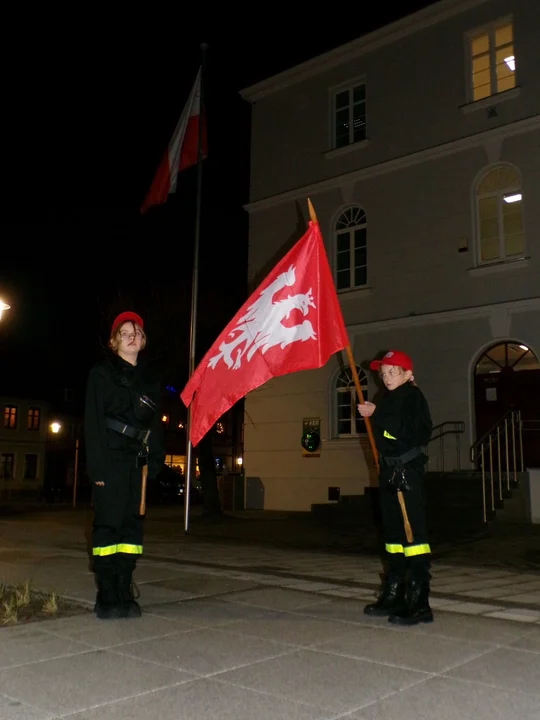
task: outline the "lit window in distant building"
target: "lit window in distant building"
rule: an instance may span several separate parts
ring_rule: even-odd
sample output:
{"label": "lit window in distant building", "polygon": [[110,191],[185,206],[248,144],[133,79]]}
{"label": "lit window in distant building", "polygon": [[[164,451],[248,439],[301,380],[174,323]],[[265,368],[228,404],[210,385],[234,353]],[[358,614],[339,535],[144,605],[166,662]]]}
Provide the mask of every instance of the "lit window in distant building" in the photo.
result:
{"label": "lit window in distant building", "polygon": [[165,458],[165,464],[172,469],[181,474],[184,474],[186,465],[186,455],[179,455],[167,454]]}
{"label": "lit window in distant building", "polygon": [[516,168],[505,163],[491,168],[482,176],[476,186],[477,236],[478,260],[479,264],[515,259],[523,256],[525,251],[523,220],[523,208],[520,176]]}
{"label": "lit window in distant building", "polygon": [[4,413],[4,428],[9,429],[15,429],[17,425],[17,406],[7,405],[9,406],[5,406]]}
{"label": "lit window in distant building", "polygon": [[39,430],[40,426],[40,421],[41,413],[40,408],[30,407],[28,410],[28,421],[27,426],[28,430]]}
{"label": "lit window in distant building", "polygon": [[472,101],[477,101],[511,89],[516,86],[515,72],[516,66],[513,37],[513,26],[511,22],[506,21],[501,23],[495,23],[485,29],[470,34],[469,45],[471,68],[471,77]]}

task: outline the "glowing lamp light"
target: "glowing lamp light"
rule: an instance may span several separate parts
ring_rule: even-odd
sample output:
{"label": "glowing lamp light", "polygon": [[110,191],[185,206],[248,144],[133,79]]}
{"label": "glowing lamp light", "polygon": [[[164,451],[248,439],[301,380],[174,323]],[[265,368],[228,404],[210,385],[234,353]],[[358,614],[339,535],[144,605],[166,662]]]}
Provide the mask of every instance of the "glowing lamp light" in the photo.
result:
{"label": "glowing lamp light", "polygon": [[503,198],[506,203],[511,203],[518,202],[522,200],[522,194],[520,193],[514,193],[516,194],[507,195]]}
{"label": "glowing lamp light", "polygon": [[3,312],[10,309],[10,305],[6,303],[2,300],[0,298],[0,319],[1,319]]}
{"label": "glowing lamp light", "polygon": [[504,57],[504,61],[508,67],[510,71],[514,72],[515,70],[515,57],[516,56],[512,55],[505,58]]}
{"label": "glowing lamp light", "polygon": [[236,460],[236,462],[238,466],[242,466],[243,462],[243,458],[242,457],[238,457]]}
{"label": "glowing lamp light", "polygon": [[59,422],[53,422],[50,424],[50,428],[53,433],[56,434],[60,432],[62,426],[61,425]]}

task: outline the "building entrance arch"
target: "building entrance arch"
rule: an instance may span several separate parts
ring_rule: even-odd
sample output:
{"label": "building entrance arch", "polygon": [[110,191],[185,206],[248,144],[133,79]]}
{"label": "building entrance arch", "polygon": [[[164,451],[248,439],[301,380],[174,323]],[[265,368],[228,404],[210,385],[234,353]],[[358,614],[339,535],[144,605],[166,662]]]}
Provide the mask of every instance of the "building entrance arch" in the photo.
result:
{"label": "building entrance arch", "polygon": [[510,340],[496,343],[483,351],[473,368],[473,380],[476,440],[480,438],[494,426],[511,409],[520,411],[523,424],[523,443],[524,463],[526,467],[540,467],[540,362],[535,352],[524,343]]}

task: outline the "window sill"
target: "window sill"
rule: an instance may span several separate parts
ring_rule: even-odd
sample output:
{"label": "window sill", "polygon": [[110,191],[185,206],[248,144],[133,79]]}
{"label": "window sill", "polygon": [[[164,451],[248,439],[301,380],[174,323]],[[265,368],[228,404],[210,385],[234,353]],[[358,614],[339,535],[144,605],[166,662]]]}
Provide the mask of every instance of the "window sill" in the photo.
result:
{"label": "window sill", "polygon": [[348,154],[355,151],[360,150],[368,146],[370,142],[368,138],[364,140],[359,142],[353,143],[343,147],[335,149],[330,150],[323,153],[323,157],[328,160],[337,157]]}
{"label": "window sill", "polygon": [[348,446],[351,447],[357,447],[361,446],[363,442],[367,441],[367,433],[349,437],[323,439],[322,443],[325,448],[332,449],[338,449],[342,450]]}
{"label": "window sill", "polygon": [[473,277],[487,275],[496,273],[522,269],[528,267],[530,263],[530,257],[522,257],[514,260],[507,260],[481,265],[468,269],[468,273]]}
{"label": "window sill", "polygon": [[486,109],[499,104],[503,102],[517,98],[520,94],[521,90],[521,86],[517,86],[509,90],[495,94],[477,101],[471,102],[461,106],[460,109],[463,114],[469,114],[478,110]]}
{"label": "window sill", "polygon": [[351,288],[344,289],[338,291],[338,296],[342,297],[347,296],[353,295],[358,298],[359,297],[369,296],[372,292],[372,286],[361,286],[363,287]]}

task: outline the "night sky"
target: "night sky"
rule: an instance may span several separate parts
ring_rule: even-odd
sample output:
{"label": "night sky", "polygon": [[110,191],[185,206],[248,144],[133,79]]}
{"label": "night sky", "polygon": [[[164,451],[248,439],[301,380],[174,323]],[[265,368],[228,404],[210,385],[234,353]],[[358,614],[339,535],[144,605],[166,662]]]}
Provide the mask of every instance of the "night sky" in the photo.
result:
{"label": "night sky", "polygon": [[[239,97],[239,90],[394,20],[386,4],[368,11],[364,2],[361,10],[348,10],[345,18],[318,21],[312,9],[294,20],[263,9],[258,20],[223,13],[223,18],[188,23],[180,14],[117,19],[109,17],[73,18],[62,16],[63,28],[49,16],[42,26],[37,18],[4,28],[2,104],[3,108],[0,267],[0,294],[13,306],[0,322],[0,392],[18,394],[37,392],[48,398],[56,387],[83,388],[90,365],[100,358],[112,318],[128,307],[144,315],[150,340],[149,352],[161,360],[168,379],[182,386],[187,380],[196,169],[179,174],[177,193],[162,207],[141,218],[139,208],[184,105],[200,63],[200,42],[208,42],[205,94],[208,128],[208,158],[204,162],[201,243],[198,358],[245,301],[248,217],[242,206],[249,198],[249,106]],[[399,15],[406,15],[432,2],[401,2]]]}

